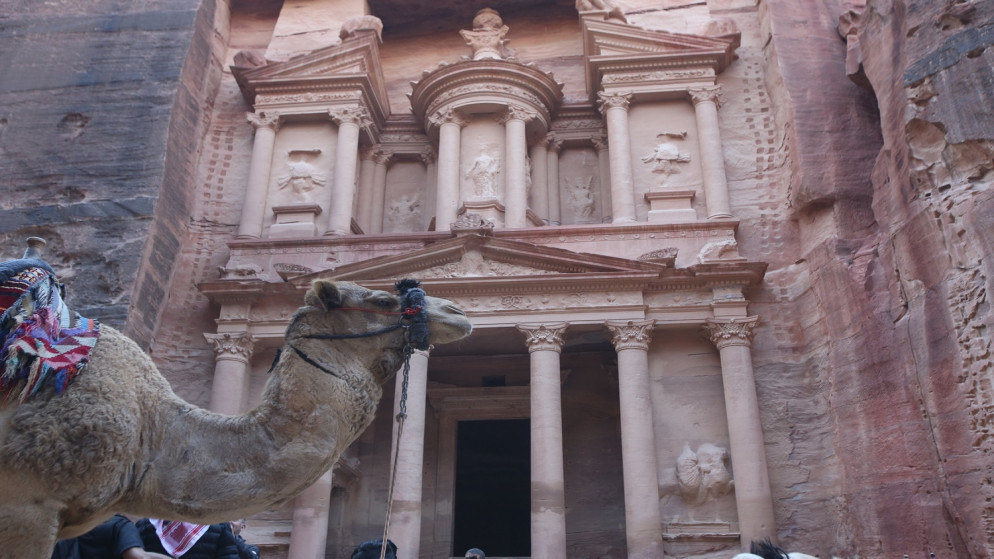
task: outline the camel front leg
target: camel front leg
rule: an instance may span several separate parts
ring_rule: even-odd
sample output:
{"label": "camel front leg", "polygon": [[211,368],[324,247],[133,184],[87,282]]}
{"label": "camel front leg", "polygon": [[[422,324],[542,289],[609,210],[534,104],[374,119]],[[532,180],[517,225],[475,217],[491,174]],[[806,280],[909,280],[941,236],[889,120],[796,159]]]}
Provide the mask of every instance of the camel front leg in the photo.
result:
{"label": "camel front leg", "polygon": [[4,502],[0,507],[0,559],[49,559],[55,546],[59,523],[58,516],[59,505],[51,503],[12,504]]}

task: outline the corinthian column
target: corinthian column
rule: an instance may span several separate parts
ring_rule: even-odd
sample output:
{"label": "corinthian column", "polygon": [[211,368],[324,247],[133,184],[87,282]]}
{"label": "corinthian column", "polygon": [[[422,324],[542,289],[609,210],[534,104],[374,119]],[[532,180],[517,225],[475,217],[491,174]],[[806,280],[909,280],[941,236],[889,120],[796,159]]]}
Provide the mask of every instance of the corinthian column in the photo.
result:
{"label": "corinthian column", "polygon": [[451,224],[456,221],[460,202],[459,196],[460,166],[460,152],[461,130],[467,123],[455,110],[449,109],[443,112],[438,112],[429,119],[430,123],[439,127],[439,142],[437,172],[437,182],[435,216],[435,231],[449,231]]}
{"label": "corinthian column", "polygon": [[531,202],[533,211],[547,223],[549,222],[548,207],[548,182],[547,159],[547,139],[543,137],[531,147],[532,177],[532,193]]}
{"label": "corinthian column", "polygon": [[629,559],[661,559],[663,555],[655,443],[648,365],[648,349],[655,320],[640,321],[608,321],[604,323],[612,335],[618,361],[619,393],[626,522],[626,536]]}
{"label": "corinthian column", "polygon": [[563,344],[563,336],[567,328],[566,322],[534,326],[517,325],[518,329],[525,334],[530,355],[531,453],[531,558],[566,559],[566,545],[565,503],[560,368],[560,355]]}
{"label": "corinthian column", "polygon": [[688,90],[694,103],[698,131],[703,183],[709,219],[731,217],[727,185],[717,112],[720,92],[720,86],[696,88]]}
{"label": "corinthian column", "polygon": [[380,149],[374,155],[374,159],[375,165],[374,169],[373,192],[372,215],[370,227],[374,233],[382,233],[383,229],[383,216],[385,200],[386,178],[388,164],[394,153]]}
{"label": "corinthian column", "polygon": [[[407,385],[406,414],[403,431],[399,439],[395,422],[393,448],[397,449],[396,463],[397,467],[390,524],[388,537],[398,546],[398,559],[415,559],[419,558],[421,523],[422,482],[429,351],[416,351],[412,354]],[[394,417],[402,412],[401,395],[405,392],[403,373],[397,372],[395,387]]]}
{"label": "corinthian column", "polygon": [[334,173],[334,180],[329,207],[329,220],[325,234],[343,235],[351,232],[352,211],[356,188],[356,170],[358,155],[358,146],[361,127],[369,124],[369,116],[363,107],[344,107],[329,110],[329,115],[338,127],[338,135]]}
{"label": "corinthian column", "polygon": [[505,136],[506,180],[504,201],[505,205],[505,228],[524,228],[527,224],[527,153],[526,122],[536,117],[536,113],[521,107],[509,106],[503,120],[505,128]]}
{"label": "corinthian column", "polygon": [[302,492],[294,500],[294,506],[290,540],[287,559],[324,559],[326,551],[328,523],[332,485],[332,470],[328,469],[317,481]]}
{"label": "corinthian column", "polygon": [[631,162],[631,150],[628,117],[628,109],[632,96],[631,94],[607,94],[602,92],[598,94],[601,102],[600,110],[604,115],[607,123],[611,180],[611,200],[613,223],[630,223],[636,221],[633,174]]}
{"label": "corinthian column", "polygon": [[204,334],[205,338],[214,350],[216,362],[211,392],[210,407],[212,411],[229,415],[241,414],[247,406],[249,385],[248,380],[248,366],[253,350],[254,342],[250,332],[236,332],[232,333]]}
{"label": "corinthian column", "polygon": [[598,157],[598,164],[600,187],[600,194],[602,222],[609,220],[612,214],[611,197],[611,181],[608,142],[607,138],[601,135],[591,138],[591,142],[597,151]]}
{"label": "corinthian column", "polygon": [[742,549],[747,550],[752,540],[767,538],[774,539],[776,535],[772,496],[768,474],[762,427],[751,359],[751,343],[758,316],[736,318],[706,319],[706,328],[712,341],[718,348],[720,357],[732,463],[734,474],[736,504],[740,527]]}
{"label": "corinthian column", "polygon": [[276,133],[281,123],[279,112],[259,112],[247,114],[247,119],[255,128],[255,133],[247,186],[238,232],[236,238],[261,238]]}
{"label": "corinthian column", "polygon": [[360,150],[359,155],[360,162],[359,177],[358,206],[357,212],[364,232],[368,234],[373,233],[372,222],[373,184],[373,177],[375,170],[375,163],[373,159],[375,152],[375,147],[368,147]]}
{"label": "corinthian column", "polygon": [[547,148],[548,194],[548,217],[551,225],[560,225],[561,221],[560,210],[559,160],[559,154],[562,144],[562,140],[557,138],[551,133],[546,136]]}

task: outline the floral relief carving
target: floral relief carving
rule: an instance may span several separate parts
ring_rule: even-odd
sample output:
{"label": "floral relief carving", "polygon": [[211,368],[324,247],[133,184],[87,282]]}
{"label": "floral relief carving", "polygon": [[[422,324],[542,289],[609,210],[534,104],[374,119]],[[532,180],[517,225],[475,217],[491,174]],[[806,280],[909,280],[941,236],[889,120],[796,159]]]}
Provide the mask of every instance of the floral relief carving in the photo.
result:
{"label": "floral relief carving", "polygon": [[247,114],[247,120],[256,128],[269,128],[276,131],[280,128],[282,122],[280,113],[273,111],[255,111],[257,112]]}
{"label": "floral relief carving", "polygon": [[249,360],[252,354],[254,346],[254,341],[252,335],[248,332],[204,334],[205,339],[212,347],[216,355],[216,359],[231,358],[245,362]]}
{"label": "floral relief carving", "polygon": [[473,30],[461,30],[460,34],[473,51],[473,60],[490,59],[501,59],[505,48],[505,37],[509,30],[500,17],[498,12],[489,8],[484,8],[479,11],[473,21]]}
{"label": "floral relief carving", "polygon": [[525,336],[525,341],[530,352],[541,351],[550,351],[561,352],[564,342],[564,335],[568,326],[566,323],[554,323],[552,324],[544,324],[535,326],[531,325],[517,325],[518,330],[522,332]]}
{"label": "floral relief carving", "polygon": [[606,113],[608,110],[616,108],[627,110],[629,107],[632,97],[631,93],[610,93],[599,92],[598,96],[600,104],[600,109],[602,113]]}
{"label": "floral relief carving", "polygon": [[750,346],[753,338],[753,330],[758,322],[759,316],[751,317],[736,317],[720,319],[705,319],[705,331],[711,342],[715,344],[719,350],[725,347],[736,345]]}
{"label": "floral relief carving", "polygon": [[366,127],[372,124],[372,121],[367,110],[360,106],[354,106],[350,107],[342,107],[329,109],[328,114],[337,126],[341,126],[344,124],[351,124],[361,127]]}
{"label": "floral relief carving", "polygon": [[612,336],[612,341],[617,351],[625,349],[637,349],[647,351],[652,337],[652,330],[655,324],[655,320],[635,321],[606,321],[605,325]]}

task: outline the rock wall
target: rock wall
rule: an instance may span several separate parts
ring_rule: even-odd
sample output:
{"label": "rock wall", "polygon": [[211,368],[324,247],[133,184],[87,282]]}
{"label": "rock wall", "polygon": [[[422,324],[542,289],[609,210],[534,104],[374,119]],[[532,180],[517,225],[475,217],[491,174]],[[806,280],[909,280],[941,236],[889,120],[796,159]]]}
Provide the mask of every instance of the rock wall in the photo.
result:
{"label": "rock wall", "polygon": [[40,3],[20,0],[8,4],[0,37],[0,51],[4,52],[0,81],[0,253],[5,258],[21,256],[25,236],[38,235],[50,241],[45,254],[68,282],[72,299],[83,314],[121,328],[148,348],[167,299],[168,283],[186,230],[193,191],[189,188],[204,127],[204,118],[217,88],[219,62],[215,53],[225,27],[215,16],[228,13],[213,0],[161,0],[137,3],[115,1],[77,2],[68,0]]}
{"label": "rock wall", "polygon": [[991,505],[991,418],[994,401],[990,355],[991,316],[987,296],[991,283],[992,166],[991,33],[994,8],[990,3],[868,0],[865,7],[841,2],[767,0],[764,5],[771,36],[768,51],[770,88],[788,113],[789,205],[800,236],[794,262],[767,274],[768,289],[757,305],[771,304],[798,318],[795,331],[784,334],[779,360],[774,347],[759,347],[757,376],[768,413],[770,453],[782,537],[789,547],[842,556],[991,556],[994,552],[994,509]]}

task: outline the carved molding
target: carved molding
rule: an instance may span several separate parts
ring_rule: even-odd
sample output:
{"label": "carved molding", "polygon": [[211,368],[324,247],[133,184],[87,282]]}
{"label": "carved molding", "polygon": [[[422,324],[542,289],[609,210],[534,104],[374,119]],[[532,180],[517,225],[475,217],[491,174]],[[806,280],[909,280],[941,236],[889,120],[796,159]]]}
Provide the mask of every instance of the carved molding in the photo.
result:
{"label": "carved molding", "polygon": [[560,354],[564,343],[563,337],[568,327],[568,323],[557,323],[537,325],[526,325],[520,324],[516,325],[517,329],[525,335],[525,341],[530,354],[537,351],[554,351]]}
{"label": "carved molding", "polygon": [[254,340],[250,332],[238,332],[236,333],[221,333],[215,334],[205,333],[204,338],[212,347],[218,360],[226,359],[240,361],[247,364],[254,350]]}
{"label": "carved molding", "polygon": [[758,315],[750,317],[741,317],[706,319],[704,328],[710,340],[719,350],[729,346],[739,345],[744,346],[751,346],[753,335],[753,330],[759,319]]}
{"label": "carved molding", "polygon": [[616,351],[620,351],[624,349],[636,349],[648,351],[648,347],[652,337],[653,328],[655,324],[656,320],[633,321],[606,321],[605,325],[611,334]]}

